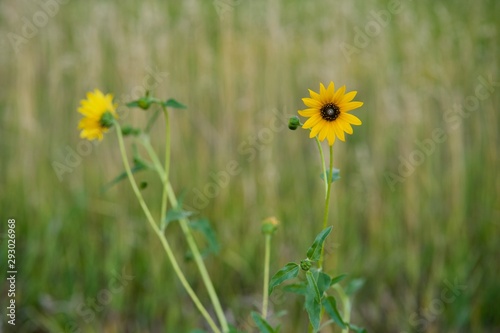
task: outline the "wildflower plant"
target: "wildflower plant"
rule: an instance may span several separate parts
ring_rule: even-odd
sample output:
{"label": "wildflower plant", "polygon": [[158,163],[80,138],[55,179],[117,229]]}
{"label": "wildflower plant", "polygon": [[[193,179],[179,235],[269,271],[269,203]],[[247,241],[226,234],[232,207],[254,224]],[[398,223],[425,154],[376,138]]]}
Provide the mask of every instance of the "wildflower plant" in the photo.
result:
{"label": "wildflower plant", "polygon": [[[187,108],[174,99],[164,100],[151,96],[149,92],[144,96],[127,104],[128,107],[146,110],[149,118],[145,128],[137,128],[130,125],[121,125],[116,110],[117,106],[113,101],[113,94],[104,94],[97,89],[87,94],[87,98],[81,101],[78,111],[84,116],[77,125],[81,132],[80,137],[90,140],[102,140],[105,134],[114,126],[125,172],[117,177],[108,186],[113,185],[127,178],[150,227],[158,238],[178,279],[212,332],[219,333],[242,333],[229,323],[206,267],[202,255],[193,235],[193,229],[203,230],[209,241],[214,241],[213,231],[206,220],[190,220],[192,213],[184,210],[181,201],[176,195],[169,179],[170,163],[170,128],[169,113],[171,109]],[[351,329],[358,332],[365,331],[350,323],[350,301],[340,283],[347,275],[330,276],[324,270],[324,244],[333,227],[328,225],[328,218],[331,184],[339,178],[339,170],[333,168],[333,144],[336,138],[345,141],[344,133],[352,134],[352,125],[360,125],[362,121],[348,112],[361,106],[363,102],[353,102],[356,92],[345,93],[345,85],[336,91],[331,82],[327,88],[321,83],[319,93],[310,90],[310,98],[302,99],[308,108],[298,111],[300,115],[309,118],[303,125],[297,116],[290,119],[289,128],[293,130],[300,126],[310,131],[310,137],[315,139],[320,153],[323,167],[322,177],[325,184],[325,205],[322,230],[307,251],[305,259],[298,262],[290,262],[281,269],[270,279],[270,266],[271,240],[279,225],[278,220],[273,217],[265,219],[261,225],[265,243],[263,292],[261,313],[252,312],[251,317],[260,332],[273,333],[279,331],[280,326],[272,327],[268,320],[269,295],[285,281],[295,279],[294,283],[282,286],[283,290],[303,296],[305,307],[310,323],[309,332],[318,332],[321,328],[334,323],[341,327],[343,332],[347,332]],[[200,277],[208,293],[212,308],[208,309],[201,301],[184,274],[173,249],[165,235],[168,225],[174,221],[178,222],[188,245],[192,257],[197,266]],[[146,170],[153,170],[161,180],[162,188],[160,211],[158,216],[154,216],[141,193],[144,184],[138,184],[134,174]],[[162,114],[165,131],[165,148],[163,163],[151,145],[150,131]],[[330,149],[330,158],[329,169],[326,168],[321,142],[327,138]],[[125,144],[124,136],[133,137],[133,165],[129,161],[129,157]],[[141,145],[147,154],[146,158],[139,155],[136,144]],[[342,316],[337,307],[337,301],[332,290],[339,297],[342,305]],[[326,313],[330,319],[322,321],[322,317]]]}

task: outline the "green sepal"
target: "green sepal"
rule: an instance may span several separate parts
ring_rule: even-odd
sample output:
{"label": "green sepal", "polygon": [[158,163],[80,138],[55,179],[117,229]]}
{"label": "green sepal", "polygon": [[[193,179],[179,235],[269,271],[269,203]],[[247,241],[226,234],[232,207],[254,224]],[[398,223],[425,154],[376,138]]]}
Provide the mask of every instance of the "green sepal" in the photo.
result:
{"label": "green sepal", "polygon": [[[330,182],[334,183],[333,182],[341,178],[340,175],[340,170],[335,168],[333,168],[333,170],[331,174],[330,181]],[[321,172],[320,176],[322,180],[324,180],[324,176],[326,176],[322,173]],[[330,169],[326,170],[326,174],[330,174]]]}
{"label": "green sepal", "polygon": [[268,292],[270,296],[275,287],[287,280],[297,277],[298,274],[301,267],[296,263],[291,262],[287,264],[281,269],[271,278],[269,286],[269,290]]}
{"label": "green sepal", "polygon": [[325,309],[326,312],[335,323],[343,329],[347,328],[347,327],[342,318],[338,310],[335,298],[332,296],[328,296],[322,300],[322,304]]}
{"label": "green sepal", "polygon": [[322,247],[324,242],[326,238],[332,230],[332,226],[330,226],[322,231],[317,235],[315,240],[307,252],[307,258],[312,261],[317,261],[320,259]]}
{"label": "green sepal", "polygon": [[164,102],[162,102],[162,105],[165,107],[170,107],[180,109],[186,109],[187,107],[183,104],[179,102],[174,99],[171,98]]}

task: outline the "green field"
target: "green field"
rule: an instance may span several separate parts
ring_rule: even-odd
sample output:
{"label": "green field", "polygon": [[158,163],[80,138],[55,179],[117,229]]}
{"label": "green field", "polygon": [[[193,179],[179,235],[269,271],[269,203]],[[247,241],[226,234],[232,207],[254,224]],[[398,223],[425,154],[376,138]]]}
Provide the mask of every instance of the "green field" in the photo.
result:
{"label": "green field", "polygon": [[[186,110],[171,110],[172,136],[172,160],[170,180],[187,207],[211,221],[219,243],[219,251],[204,258],[229,322],[244,332],[257,332],[249,312],[261,310],[264,245],[260,221],[274,214],[281,224],[273,240],[271,274],[290,261],[300,260],[323,224],[323,183],[316,145],[305,130],[290,131],[286,127],[289,118],[305,107],[300,99],[329,81],[359,92],[356,98],[365,104],[353,113],[363,121],[345,141],[334,144],[334,163],[342,178],[333,184],[329,224],[334,228],[327,242],[325,268],[331,275],[350,273],[344,283],[362,278],[365,282],[353,299],[352,321],[372,332],[500,332],[499,232],[500,224],[499,130],[500,74],[500,1],[475,1],[317,1],[283,0],[87,1],[0,1],[0,170],[1,240],[0,331],[13,332],[187,332],[208,327],[179,283],[126,180],[103,192],[103,186],[123,171],[116,135],[110,132],[98,146],[79,139],[77,107],[87,92],[96,88],[112,93],[121,107],[150,89],[161,98],[174,98],[188,106]],[[308,332],[308,321],[299,296],[279,292],[270,301],[270,313],[287,312],[272,324],[282,323],[281,332]],[[7,219],[16,219],[16,326],[8,325]],[[175,222],[166,232],[190,282],[212,314],[210,303],[193,261],[185,256],[187,246]],[[160,209],[161,184],[154,173],[140,173],[137,179],[150,185],[142,191],[156,215]],[[148,115],[143,110],[119,108],[122,123],[145,124]],[[159,124],[153,129],[153,145],[163,152],[164,132]],[[338,327],[330,326],[320,332],[341,332]]]}

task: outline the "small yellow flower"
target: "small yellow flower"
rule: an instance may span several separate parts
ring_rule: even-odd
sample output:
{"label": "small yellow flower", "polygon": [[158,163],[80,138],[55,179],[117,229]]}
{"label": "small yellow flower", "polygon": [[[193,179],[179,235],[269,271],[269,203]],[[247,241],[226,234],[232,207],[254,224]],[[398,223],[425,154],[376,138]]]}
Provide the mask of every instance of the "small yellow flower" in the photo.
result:
{"label": "small yellow flower", "polygon": [[350,134],[354,133],[351,125],[361,125],[361,120],[355,116],[347,113],[362,106],[363,102],[352,101],[357,93],[357,91],[352,91],[346,94],[344,85],[335,91],[333,82],[331,82],[326,89],[322,83],[320,83],[320,90],[319,94],[309,89],[310,97],[301,99],[308,108],[303,110],[298,111],[299,115],[310,118],[301,126],[305,129],[311,129],[310,138],[313,138],[318,135],[318,139],[323,142],[326,137],[329,145],[333,145],[336,137],[345,142],[345,137],[344,132]]}
{"label": "small yellow flower", "polygon": [[80,101],[81,105],[78,109],[78,111],[85,116],[78,124],[78,128],[82,130],[80,136],[81,138],[85,138],[89,140],[97,139],[102,140],[103,138],[103,133],[107,132],[109,128],[113,125],[114,119],[118,118],[116,111],[117,104],[113,104],[113,95],[111,94],[104,95],[100,90],[96,89],[92,92],[87,92],[87,99]]}

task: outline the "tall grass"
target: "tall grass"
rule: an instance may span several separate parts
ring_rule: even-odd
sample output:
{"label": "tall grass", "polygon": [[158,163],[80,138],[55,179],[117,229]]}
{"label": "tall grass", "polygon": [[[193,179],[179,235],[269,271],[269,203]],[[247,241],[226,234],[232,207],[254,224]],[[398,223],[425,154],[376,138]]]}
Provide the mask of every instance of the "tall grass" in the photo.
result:
{"label": "tall grass", "polygon": [[[86,92],[96,87],[113,93],[121,103],[134,99],[149,70],[169,73],[155,89],[156,96],[174,97],[188,106],[188,110],[173,113],[172,182],[177,191],[184,191],[186,205],[195,206],[195,189],[201,190],[233,160],[241,169],[199,213],[213,222],[221,244],[220,254],[206,259],[216,287],[233,325],[251,331],[247,315],[260,301],[263,247],[259,221],[274,214],[283,222],[275,238],[272,260],[274,270],[301,256],[321,226],[322,184],[314,140],[308,140],[305,131],[269,130],[277,118],[285,124],[288,115],[295,115],[308,88],[316,90],[319,82],[345,83],[366,104],[356,113],[364,122],[346,142],[335,144],[335,163],[343,178],[333,186],[331,220],[334,227],[325,264],[328,270],[365,278],[366,283],[355,297],[353,319],[372,332],[424,331],[429,332],[493,332],[500,328],[497,244],[500,217],[498,163],[499,124],[497,87],[470,116],[451,123],[445,115],[474,94],[480,76],[499,81],[498,1],[463,2],[402,1],[400,11],[348,61],[339,46],[342,42],[355,46],[356,30],[374,20],[370,13],[389,8],[385,1],[240,1],[220,18],[212,1],[102,1],[68,2],[15,54],[7,38],[8,31],[21,35],[24,17],[30,19],[42,7],[32,1],[1,2],[0,29],[3,40],[0,54],[1,186],[2,221],[15,217],[18,229],[18,332],[67,332],[73,322],[84,332],[185,332],[204,325],[162,255],[125,181],[102,193],[102,186],[122,171],[115,137],[111,134],[59,180],[52,163],[64,163],[67,147],[76,151],[79,144],[76,107]],[[391,185],[387,180],[388,172],[397,174],[401,158],[408,159],[413,152],[423,150],[415,143],[431,139],[436,128],[447,134],[404,181]],[[87,322],[79,309],[109,285],[115,273],[124,272],[135,277]],[[271,311],[287,310],[282,332],[304,332],[307,328],[306,316],[290,294],[271,301]],[[467,286],[459,296],[437,308],[448,282]],[[154,201],[160,187],[152,174],[138,176],[150,184],[143,194]],[[191,261],[184,264],[195,288],[208,300]],[[168,236],[181,254],[185,247],[174,225]],[[141,110],[122,114],[123,121],[146,119]],[[159,146],[163,134],[159,125],[155,132]],[[151,254],[161,263],[152,266]]]}

